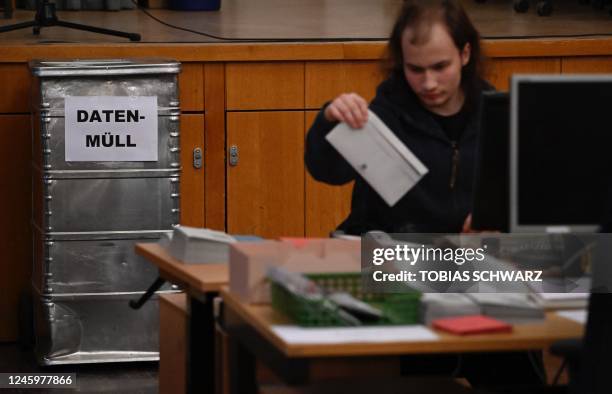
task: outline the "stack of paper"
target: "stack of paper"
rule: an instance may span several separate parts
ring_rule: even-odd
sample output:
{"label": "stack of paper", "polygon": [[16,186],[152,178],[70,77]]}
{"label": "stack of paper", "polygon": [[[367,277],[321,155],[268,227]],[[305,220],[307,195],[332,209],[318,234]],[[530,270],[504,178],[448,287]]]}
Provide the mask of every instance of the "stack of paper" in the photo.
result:
{"label": "stack of paper", "polygon": [[375,343],[398,342],[421,341],[435,341],[439,339],[438,335],[422,325],[396,326],[347,327],[306,328],[290,325],[276,325],[272,327],[273,332],[284,342],[290,344],[333,344],[356,343]]}
{"label": "stack of paper", "polygon": [[353,129],[345,123],[341,123],[332,130],[325,138],[370,185],[383,199],[390,206],[394,205],[429,171],[425,166],[373,112],[369,111],[367,123],[360,129]]}
{"label": "stack of paper", "polygon": [[174,231],[168,250],[173,257],[187,264],[214,263],[227,263],[229,260],[229,244],[236,242],[235,238],[223,232],[202,228],[198,228],[183,226],[178,226]]}
{"label": "stack of paper", "polygon": [[532,300],[528,294],[498,293],[471,293],[467,294],[451,293],[429,293],[422,296],[423,316],[423,321],[428,324],[437,319],[453,317],[475,315],[482,315],[512,323],[523,323],[528,321],[544,319],[545,315],[542,307]]}
{"label": "stack of paper", "polygon": [[587,323],[588,315],[586,310],[570,310],[558,311],[557,314],[558,315],[562,317],[570,320],[580,324],[585,324]]}
{"label": "stack of paper", "polygon": [[532,300],[528,294],[496,293],[473,293],[469,295],[476,303],[480,307],[482,314],[497,319],[513,322],[522,322],[526,320],[544,319],[545,315],[542,307]]}
{"label": "stack of paper", "polygon": [[422,320],[425,324],[430,325],[435,320],[443,318],[471,315],[477,315],[481,313],[480,308],[476,303],[465,294],[451,293],[429,293],[423,295],[421,299],[422,307]]}
{"label": "stack of paper", "polygon": [[588,304],[589,293],[533,293],[531,296],[537,304],[541,305],[544,309],[577,309],[586,308]]}
{"label": "stack of paper", "polygon": [[577,278],[561,278],[557,279],[551,278],[547,278],[544,282],[538,283],[529,283],[532,290],[531,296],[535,302],[547,309],[575,309],[584,308],[588,305],[589,293],[591,286],[591,277],[579,277]]}

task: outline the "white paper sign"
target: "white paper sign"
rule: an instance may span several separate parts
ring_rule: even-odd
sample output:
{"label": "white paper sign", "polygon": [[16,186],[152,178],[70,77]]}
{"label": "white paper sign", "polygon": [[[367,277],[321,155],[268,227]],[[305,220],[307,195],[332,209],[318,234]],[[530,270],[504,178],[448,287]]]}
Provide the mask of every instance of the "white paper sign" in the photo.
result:
{"label": "white paper sign", "polygon": [[158,133],[157,96],[73,96],[65,98],[65,161],[158,161]]}

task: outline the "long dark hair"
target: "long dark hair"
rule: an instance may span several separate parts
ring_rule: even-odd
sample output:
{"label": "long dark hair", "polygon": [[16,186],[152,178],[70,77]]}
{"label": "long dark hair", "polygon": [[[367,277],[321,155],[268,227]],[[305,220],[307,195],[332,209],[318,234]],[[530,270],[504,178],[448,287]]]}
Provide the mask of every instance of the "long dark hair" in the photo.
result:
{"label": "long dark hair", "polygon": [[470,44],[471,52],[469,61],[462,69],[461,84],[468,103],[472,104],[481,88],[481,56],[480,37],[460,3],[456,0],[406,0],[394,24],[388,43],[386,68],[389,75],[403,76],[403,65],[402,36],[406,28],[416,26],[415,42],[424,41],[427,37],[423,37],[423,30],[435,22],[439,21],[444,23],[456,47],[461,52],[466,44]]}

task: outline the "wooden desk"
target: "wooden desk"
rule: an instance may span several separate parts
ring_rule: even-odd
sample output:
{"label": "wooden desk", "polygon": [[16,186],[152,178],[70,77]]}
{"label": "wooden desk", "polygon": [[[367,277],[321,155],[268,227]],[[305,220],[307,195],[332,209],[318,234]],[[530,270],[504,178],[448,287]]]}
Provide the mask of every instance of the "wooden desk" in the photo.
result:
{"label": "wooden desk", "polygon": [[206,293],[211,293],[219,292],[221,288],[229,283],[229,273],[227,264],[186,264],[172,257],[166,250],[156,243],[141,243],[136,245],[135,249],[136,253],[144,257],[158,267],[161,277],[173,283],[183,286],[186,292],[196,297]]}
{"label": "wooden desk", "polygon": [[182,286],[188,295],[190,316],[187,335],[187,355],[186,359],[187,367],[187,392],[192,393],[215,392],[215,367],[214,363],[215,355],[215,324],[213,302],[222,287],[228,284],[229,274],[227,264],[206,264],[188,265],[172,257],[161,247],[157,244],[137,244],[135,248],[136,253],[144,257],[158,267],[160,278]]}
{"label": "wooden desk", "polygon": [[544,350],[557,340],[582,337],[583,331],[582,325],[560,317],[553,313],[548,313],[544,322],[514,326],[513,333],[488,335],[456,336],[437,331],[439,341],[347,344],[326,345],[296,344],[286,343],[271,330],[271,325],[290,323],[285,317],[275,311],[268,305],[247,305],[241,302],[225,288],[220,292],[224,302],[222,324],[230,336],[232,367],[230,373],[232,392],[239,393],[255,392],[256,384],[253,371],[255,358],[263,361],[276,373],[288,383],[299,384],[308,383],[317,363],[328,363],[332,359],[342,359],[342,363],[363,362],[366,358],[374,360],[385,358],[398,358],[403,355],[517,351],[526,350]]}

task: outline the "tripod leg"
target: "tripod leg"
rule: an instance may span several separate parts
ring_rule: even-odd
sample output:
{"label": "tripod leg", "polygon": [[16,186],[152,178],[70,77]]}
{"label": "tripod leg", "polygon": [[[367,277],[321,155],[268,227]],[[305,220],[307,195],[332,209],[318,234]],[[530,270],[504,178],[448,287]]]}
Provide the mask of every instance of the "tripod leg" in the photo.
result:
{"label": "tripod leg", "polygon": [[140,41],[141,38],[139,34],[135,33],[130,33],[113,30],[107,29],[91,26],[69,22],[57,20],[53,25],[65,27],[80,30],[116,36],[128,38],[132,41]]}
{"label": "tripod leg", "polygon": [[35,27],[39,24],[35,21],[28,21],[30,22],[26,22],[5,26],[1,26],[0,29],[0,33],[25,28],[31,27],[33,26]]}

